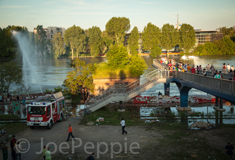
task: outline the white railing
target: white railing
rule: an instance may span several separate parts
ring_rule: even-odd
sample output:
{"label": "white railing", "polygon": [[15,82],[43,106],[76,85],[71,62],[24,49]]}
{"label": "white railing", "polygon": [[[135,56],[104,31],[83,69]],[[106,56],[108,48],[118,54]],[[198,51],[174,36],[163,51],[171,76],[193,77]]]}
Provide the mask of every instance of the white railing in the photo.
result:
{"label": "white railing", "polygon": [[129,84],[124,88],[120,88],[114,89],[115,88],[109,89],[107,89],[107,90],[102,93],[104,94],[95,97],[92,99],[95,99],[95,102],[88,107],[87,109],[93,111],[94,111],[93,107],[94,109],[95,107],[97,111],[97,105],[100,105],[100,109],[104,103],[105,104],[106,104],[111,102],[114,96],[115,98],[116,99],[124,99],[126,100],[134,97],[138,93],[145,91],[148,85],[156,83],[158,79],[164,78],[169,76],[170,75],[170,71],[164,71],[156,69],[151,72],[145,75],[133,82]]}

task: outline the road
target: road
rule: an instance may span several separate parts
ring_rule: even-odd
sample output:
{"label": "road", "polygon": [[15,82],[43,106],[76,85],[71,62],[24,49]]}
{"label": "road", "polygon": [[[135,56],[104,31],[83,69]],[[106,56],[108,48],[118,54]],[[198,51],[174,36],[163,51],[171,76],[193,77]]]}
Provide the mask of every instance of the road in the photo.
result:
{"label": "road", "polygon": [[[47,128],[42,127],[38,127],[34,129],[29,128],[22,132],[17,135],[16,136],[17,140],[24,139],[26,139],[30,144],[29,151],[28,149],[27,153],[22,153],[21,158],[24,160],[30,160],[43,159],[41,154],[36,152],[40,152],[42,146],[48,144],[49,142],[53,142],[57,144],[59,146],[60,143],[66,141],[68,134],[68,126],[70,123],[73,128],[73,133],[75,137],[78,133],[78,124],[81,118],[79,117],[71,117],[66,120],[61,122],[59,122],[55,123],[52,129],[48,130]],[[22,145],[24,149],[28,148],[28,145],[26,143],[22,144]],[[54,148],[55,148],[53,144],[48,145],[53,149]],[[11,159],[11,156],[9,151],[9,159]]]}

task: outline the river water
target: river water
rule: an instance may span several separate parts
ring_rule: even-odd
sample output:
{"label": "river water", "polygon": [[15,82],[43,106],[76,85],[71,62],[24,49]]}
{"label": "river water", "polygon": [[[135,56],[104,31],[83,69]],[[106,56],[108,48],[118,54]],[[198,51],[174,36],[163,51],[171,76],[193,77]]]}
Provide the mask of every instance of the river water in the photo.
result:
{"label": "river water", "polygon": [[[36,58],[31,60],[31,62],[33,65],[33,69],[37,76],[39,80],[41,86],[43,90],[48,89],[52,89],[57,86],[61,86],[62,85],[65,78],[66,78],[67,72],[72,70],[72,69],[69,64],[70,64],[70,59],[65,58],[63,59]],[[235,56],[200,56],[202,57],[197,57],[189,58],[181,57],[173,58],[177,61],[182,61],[186,63],[197,65],[202,65],[203,69],[207,64],[214,64],[215,68],[221,69],[223,63],[229,64],[235,66]],[[29,84],[31,87],[29,91],[31,93],[36,93],[40,92],[35,79],[32,74],[28,73],[27,80]],[[159,91],[163,93],[163,84],[159,84],[146,92],[142,93],[142,95],[149,95],[158,93]],[[153,60],[154,59],[149,56],[145,56],[147,57],[143,57],[146,62],[149,68],[145,70],[144,74],[146,74],[150,72],[155,69],[152,66]],[[80,58],[83,60],[87,63],[99,63],[107,60],[105,59],[107,58]],[[179,95],[179,93],[178,89],[174,83],[172,83],[170,87],[170,95],[174,96],[175,95]],[[189,94],[197,94],[195,95],[201,94],[207,94],[200,91],[193,89],[192,89]],[[17,62],[21,67],[22,65],[20,60],[16,60],[16,64]]]}

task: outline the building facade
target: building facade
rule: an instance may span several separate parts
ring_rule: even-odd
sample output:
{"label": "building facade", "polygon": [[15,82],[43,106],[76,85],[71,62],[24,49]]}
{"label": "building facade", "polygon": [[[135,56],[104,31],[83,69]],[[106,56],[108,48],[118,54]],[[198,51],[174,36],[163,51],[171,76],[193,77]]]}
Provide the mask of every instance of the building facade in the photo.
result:
{"label": "building facade", "polygon": [[[65,28],[60,27],[56,27],[50,26],[46,28],[43,28],[46,33],[47,39],[52,39],[55,34],[60,32],[63,38],[64,38],[65,30]],[[37,30],[35,27],[33,32],[36,34],[37,34]]]}
{"label": "building facade", "polygon": [[223,33],[218,33],[218,31],[214,30],[206,30],[208,31],[203,30],[199,29],[201,30],[195,30],[196,44],[195,44],[196,46],[204,44],[207,42],[213,42],[217,40],[221,40],[223,37]]}

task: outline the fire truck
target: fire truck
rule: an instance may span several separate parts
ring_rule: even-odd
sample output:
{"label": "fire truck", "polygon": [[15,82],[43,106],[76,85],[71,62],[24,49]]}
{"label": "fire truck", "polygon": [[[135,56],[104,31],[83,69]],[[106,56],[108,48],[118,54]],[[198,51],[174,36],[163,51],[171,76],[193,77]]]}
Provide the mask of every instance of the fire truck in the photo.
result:
{"label": "fire truck", "polygon": [[47,129],[51,129],[52,128],[54,123],[58,121],[59,121],[61,122],[64,118],[64,110],[63,112],[65,105],[65,99],[62,93],[60,92],[53,94],[48,94],[44,96],[37,98],[35,101],[28,105],[27,110],[27,126],[28,126],[32,129],[37,126],[45,126],[49,128]]}

